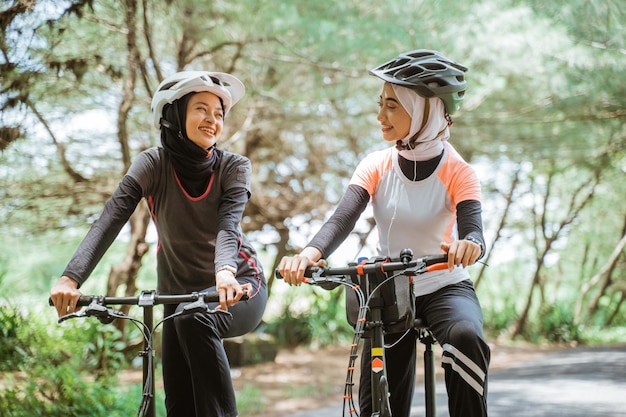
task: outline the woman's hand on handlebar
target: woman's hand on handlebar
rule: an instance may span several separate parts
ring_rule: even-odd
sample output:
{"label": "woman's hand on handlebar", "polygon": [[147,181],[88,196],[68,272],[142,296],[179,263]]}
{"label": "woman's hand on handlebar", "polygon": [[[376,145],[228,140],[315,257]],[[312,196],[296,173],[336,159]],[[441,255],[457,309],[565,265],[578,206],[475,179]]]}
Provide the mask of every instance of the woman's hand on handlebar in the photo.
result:
{"label": "woman's hand on handlebar", "polygon": [[73,279],[66,276],[62,276],[53,287],[50,292],[50,297],[57,311],[58,316],[61,317],[74,312],[80,310],[80,307],[77,308],[77,303],[79,298],[82,294],[78,289],[78,282]]}
{"label": "woman's hand on handlebar", "polygon": [[451,271],[457,266],[467,267],[474,264],[481,255],[481,249],[479,245],[469,240],[456,240],[450,243],[442,242],[441,245],[441,249],[448,254],[448,269]]}
{"label": "woman's hand on handlebar", "polygon": [[241,299],[244,294],[244,289],[250,295],[252,288],[251,284],[241,284],[237,281],[233,272],[227,269],[224,269],[217,272],[216,277],[216,289],[219,295],[219,305],[217,308],[221,310],[227,311],[229,306],[236,304]]}
{"label": "woman's hand on handlebar", "polygon": [[326,261],[322,258],[322,253],[315,248],[307,247],[300,254],[290,257],[283,257],[277,269],[278,269],[285,282],[291,285],[300,285],[303,281],[306,268],[314,266],[322,267],[326,265]]}

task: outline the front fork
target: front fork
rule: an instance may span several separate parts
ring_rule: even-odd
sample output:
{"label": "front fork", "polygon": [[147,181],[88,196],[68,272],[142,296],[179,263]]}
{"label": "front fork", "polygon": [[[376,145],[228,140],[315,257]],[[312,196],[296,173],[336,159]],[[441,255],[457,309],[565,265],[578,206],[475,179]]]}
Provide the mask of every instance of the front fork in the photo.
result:
{"label": "front fork", "polygon": [[390,396],[387,378],[385,357],[384,356],[384,345],[382,314],[380,309],[374,308],[371,311],[371,320],[369,324],[371,332],[371,381],[372,403],[372,417],[392,417],[390,406]]}

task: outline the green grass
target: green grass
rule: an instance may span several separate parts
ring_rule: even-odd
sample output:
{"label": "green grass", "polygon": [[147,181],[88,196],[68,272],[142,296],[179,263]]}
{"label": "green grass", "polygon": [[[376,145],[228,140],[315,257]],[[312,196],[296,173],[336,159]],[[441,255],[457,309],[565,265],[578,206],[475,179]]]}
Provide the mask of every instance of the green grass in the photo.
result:
{"label": "green grass", "polygon": [[267,404],[267,399],[263,397],[262,392],[255,386],[247,384],[243,387],[242,391],[236,393],[238,411],[240,416],[246,416],[265,408]]}

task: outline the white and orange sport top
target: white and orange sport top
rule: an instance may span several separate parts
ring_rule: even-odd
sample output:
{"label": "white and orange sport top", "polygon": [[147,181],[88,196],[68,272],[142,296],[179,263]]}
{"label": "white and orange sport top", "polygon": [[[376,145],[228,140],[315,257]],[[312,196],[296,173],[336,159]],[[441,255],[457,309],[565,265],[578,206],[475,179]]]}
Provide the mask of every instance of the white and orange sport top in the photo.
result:
{"label": "white and orange sport top", "polygon": [[[415,257],[441,254],[440,243],[458,239],[456,208],[459,202],[467,200],[481,201],[481,193],[479,180],[474,170],[456,151],[448,142],[444,142],[444,154],[433,174],[423,180],[413,181],[403,174],[398,163],[398,152],[395,147],[371,153],[359,164],[350,181],[350,185],[357,185],[367,190],[370,196],[379,236],[378,251],[380,256],[397,258],[403,248],[411,248]],[[443,287],[470,278],[467,270],[458,266],[454,271],[434,271],[415,277],[415,292],[417,296],[434,292]]]}

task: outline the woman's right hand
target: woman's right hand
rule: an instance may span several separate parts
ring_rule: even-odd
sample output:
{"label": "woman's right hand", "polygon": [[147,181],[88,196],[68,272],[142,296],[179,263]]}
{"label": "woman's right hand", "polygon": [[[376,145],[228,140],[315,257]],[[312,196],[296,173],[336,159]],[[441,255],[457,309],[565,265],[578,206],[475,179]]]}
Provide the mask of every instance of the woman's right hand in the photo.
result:
{"label": "woman's right hand", "polygon": [[58,316],[61,317],[74,312],[77,311],[77,303],[79,298],[82,294],[78,289],[78,282],[66,276],[62,276],[52,288],[50,292],[50,297],[57,311]]}
{"label": "woman's right hand", "polygon": [[320,251],[314,248],[306,247],[300,254],[290,257],[283,257],[277,269],[278,269],[285,282],[291,285],[300,285],[304,279],[304,274],[307,267],[316,266],[325,266],[327,262],[323,259],[321,259],[322,255]]}

